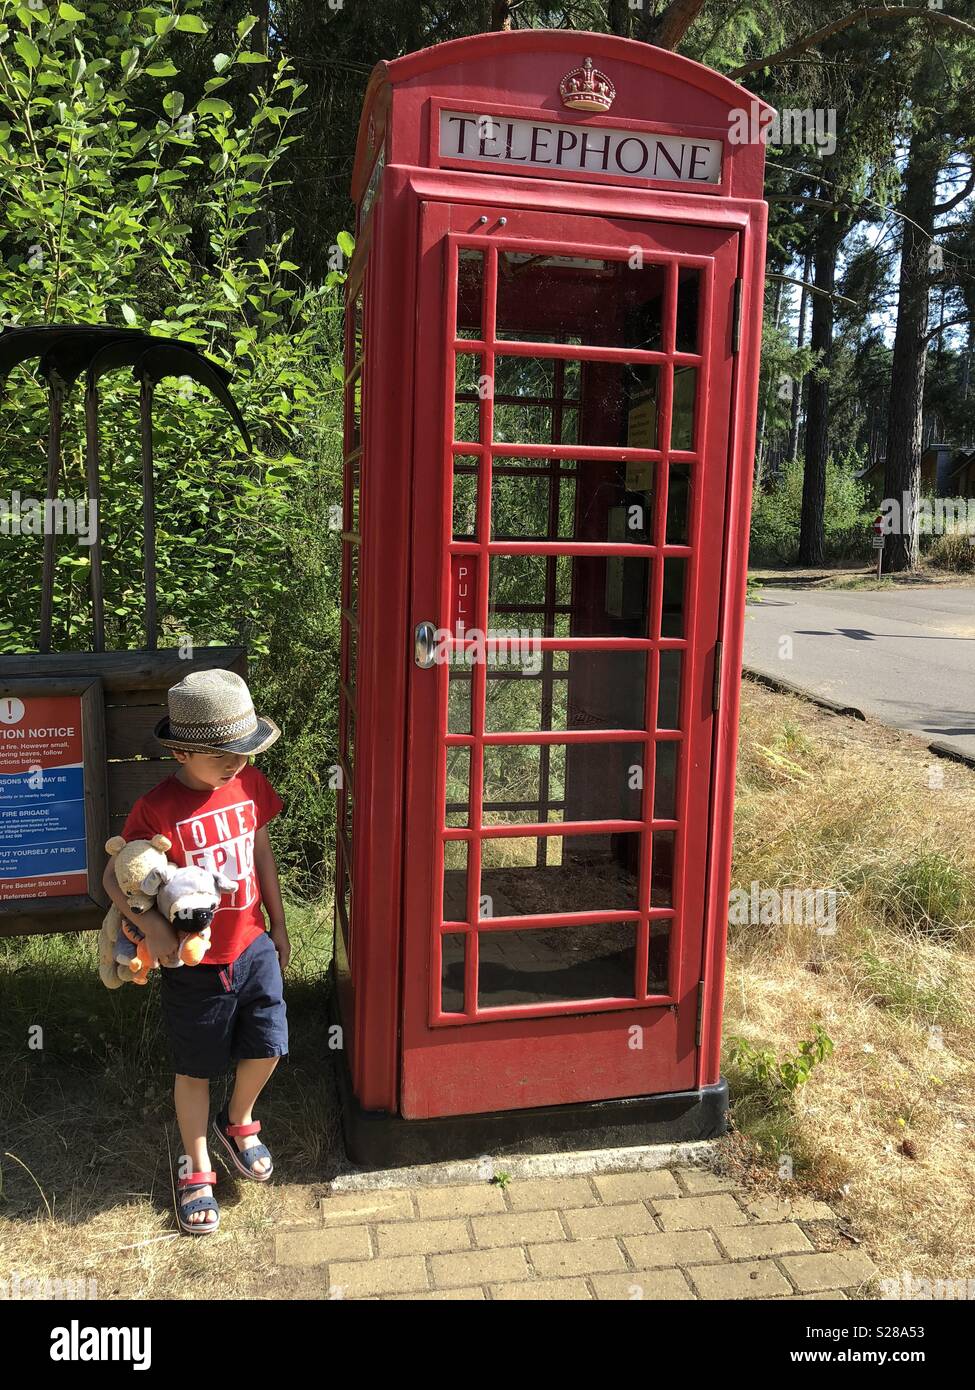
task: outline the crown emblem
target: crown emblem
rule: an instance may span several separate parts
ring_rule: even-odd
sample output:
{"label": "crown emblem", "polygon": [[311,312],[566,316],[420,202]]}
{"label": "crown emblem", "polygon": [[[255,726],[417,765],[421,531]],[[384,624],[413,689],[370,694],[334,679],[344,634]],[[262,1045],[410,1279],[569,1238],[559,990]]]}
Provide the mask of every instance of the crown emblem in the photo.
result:
{"label": "crown emblem", "polygon": [[605,74],[594,67],[591,58],[587,57],[581,67],[565,75],[560,84],[559,91],[563,104],[570,109],[586,111],[608,111],[616,95],[615,86]]}

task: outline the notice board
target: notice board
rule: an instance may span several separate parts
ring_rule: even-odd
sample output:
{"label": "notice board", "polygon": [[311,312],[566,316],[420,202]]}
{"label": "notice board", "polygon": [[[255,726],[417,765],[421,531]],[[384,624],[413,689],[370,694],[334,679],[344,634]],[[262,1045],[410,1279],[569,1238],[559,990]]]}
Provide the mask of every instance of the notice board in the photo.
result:
{"label": "notice board", "polygon": [[70,913],[106,905],[101,880],[105,859],[106,825],[104,706],[100,677],[0,680],[0,928],[8,915],[30,910]]}

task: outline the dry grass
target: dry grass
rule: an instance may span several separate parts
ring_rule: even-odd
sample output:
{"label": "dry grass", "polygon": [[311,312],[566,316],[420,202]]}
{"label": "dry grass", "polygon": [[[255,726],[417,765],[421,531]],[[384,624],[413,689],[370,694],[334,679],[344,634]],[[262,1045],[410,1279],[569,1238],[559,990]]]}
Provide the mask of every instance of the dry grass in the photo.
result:
{"label": "dry grass", "polygon": [[[755,567],[749,571],[750,579],[767,588],[781,587],[819,589],[864,590],[890,589],[900,587],[934,587],[967,588],[975,585],[975,549],[968,547],[965,537],[965,550],[962,554],[957,537],[938,538],[943,542],[922,557],[920,570],[891,574],[885,572],[878,581],[876,573],[876,558],[870,563],[853,563],[825,568],[797,566]],[[949,559],[951,564],[940,564],[938,558]]]}
{"label": "dry grass", "polygon": [[[774,1183],[781,1152],[791,1155],[799,1183],[839,1203],[864,1236],[883,1271],[930,1277],[975,1278],[975,956],[972,938],[975,915],[975,771],[936,759],[909,735],[830,715],[800,701],[745,682],[736,828],[735,885],[838,888],[837,933],[823,936],[814,926],[731,926],[724,1030],[785,1057],[822,1022],[836,1047],[797,1095],[794,1117],[782,1113],[752,1123],[734,1149],[766,1166]],[[943,773],[943,787],[928,787],[932,763]]]}
{"label": "dry grass", "polygon": [[[0,1277],[97,1280],[96,1297],[189,1298],[212,1295],[216,1275],[221,1297],[287,1297],[288,1279],[271,1270],[271,1227],[310,1219],[341,1154],[335,1107],[330,1092],[324,999],[330,928],[323,912],[289,906],[289,925],[295,949],[286,987],[293,1048],[261,1099],[260,1114],[276,1163],[293,1181],[262,1186],[236,1178],[216,1159],[222,1229],[204,1241],[181,1237],[175,1230],[172,1162],[182,1149],[173,1118],[171,1081],[153,981],[147,989],[106,993],[97,978],[93,936],[63,936],[0,940]],[[41,1047],[31,1045],[31,1028],[42,1028]],[[223,1097],[214,1084],[213,1101]]]}

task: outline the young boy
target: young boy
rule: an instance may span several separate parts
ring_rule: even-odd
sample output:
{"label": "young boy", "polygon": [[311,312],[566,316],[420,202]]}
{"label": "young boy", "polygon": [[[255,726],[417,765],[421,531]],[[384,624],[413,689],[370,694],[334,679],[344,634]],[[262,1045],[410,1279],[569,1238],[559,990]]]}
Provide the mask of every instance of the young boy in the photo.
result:
{"label": "young boy", "polygon": [[[242,1176],[266,1182],[273,1170],[270,1152],[255,1138],[262,1126],[251,1119],[255,1102],[289,1045],[281,972],[289,963],[290,949],[275,861],[266,826],[283,805],[267,778],[247,760],[270,747],[281,734],[272,720],[256,716],[247,684],[233,671],[194,671],[167,692],[168,715],[155,726],[156,739],[171,750],[179,765],[176,772],[134,804],[122,832],[126,841],[164,835],[172,842],[166,857],[173,863],[217,870],[237,882],[236,891],[225,893],[211,924],[211,947],[198,966],[176,965],[177,933],[155,907],[137,916],[136,923],[161,967],[161,1003],[176,1074],[174,1100],[184,1150],[179,1179],[179,1225],[190,1234],[207,1234],[218,1228],[220,1211],[210,1189],[217,1176],[211,1169],[207,1145],[210,1078],[223,1076],[232,1061],[237,1063],[234,1089],[227,1106],[214,1120],[215,1135]],[[108,895],[131,920],[110,859],[103,880]],[[265,931],[262,903],[270,919],[270,934]]]}

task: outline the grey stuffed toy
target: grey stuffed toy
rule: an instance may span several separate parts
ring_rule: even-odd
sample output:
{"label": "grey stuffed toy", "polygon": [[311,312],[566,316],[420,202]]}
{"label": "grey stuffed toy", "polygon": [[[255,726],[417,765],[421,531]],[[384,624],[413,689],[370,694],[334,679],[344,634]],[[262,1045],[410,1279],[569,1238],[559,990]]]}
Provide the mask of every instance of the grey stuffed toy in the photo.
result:
{"label": "grey stuffed toy", "polygon": [[210,948],[210,925],[220,903],[220,893],[236,890],[237,883],[221,873],[190,865],[179,867],[168,863],[157,872],[161,881],[157,891],[156,906],[176,930],[180,939],[178,964],[197,965]]}

